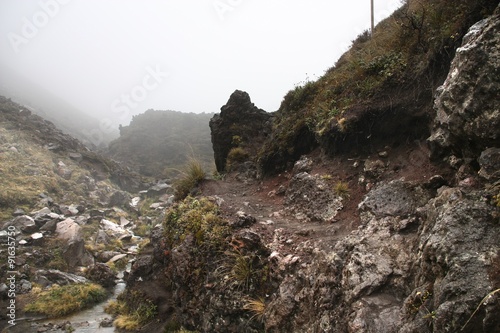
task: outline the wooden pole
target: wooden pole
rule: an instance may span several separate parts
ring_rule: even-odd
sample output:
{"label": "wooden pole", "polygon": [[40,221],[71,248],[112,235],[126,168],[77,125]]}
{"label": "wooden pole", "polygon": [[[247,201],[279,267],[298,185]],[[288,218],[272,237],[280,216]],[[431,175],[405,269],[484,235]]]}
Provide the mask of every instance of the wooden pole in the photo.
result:
{"label": "wooden pole", "polygon": [[373,36],[374,26],[374,0],[371,0],[371,31],[370,29],[371,33],[371,36]]}

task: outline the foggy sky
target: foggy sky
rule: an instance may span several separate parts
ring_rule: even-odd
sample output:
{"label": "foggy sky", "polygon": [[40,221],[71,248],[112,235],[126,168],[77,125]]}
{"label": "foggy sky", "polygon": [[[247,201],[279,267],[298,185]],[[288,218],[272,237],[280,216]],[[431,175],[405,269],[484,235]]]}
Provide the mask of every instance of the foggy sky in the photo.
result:
{"label": "foggy sky", "polygon": [[[354,38],[370,26],[370,0],[335,1],[331,0],[79,0],[0,0],[0,66],[5,66],[97,118],[109,118],[119,123],[127,123],[131,116],[150,108],[188,112],[218,112],[235,89],[248,91],[255,105],[267,111],[276,111],[287,91],[308,80],[316,79],[332,66]],[[400,0],[375,0],[375,17],[377,22],[391,14],[400,4]],[[10,77],[0,73],[0,86],[9,86]]]}

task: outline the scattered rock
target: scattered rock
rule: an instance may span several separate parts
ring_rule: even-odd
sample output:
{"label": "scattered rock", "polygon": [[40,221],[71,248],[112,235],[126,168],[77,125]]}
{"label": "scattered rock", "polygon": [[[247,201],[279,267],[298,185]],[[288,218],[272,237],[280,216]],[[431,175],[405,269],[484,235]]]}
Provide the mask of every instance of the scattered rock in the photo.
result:
{"label": "scattered rock", "polygon": [[36,225],[35,220],[31,217],[27,215],[23,215],[15,218],[10,222],[5,225],[4,228],[10,225],[15,227],[23,233],[27,234],[31,234],[37,231],[38,231],[39,227]]}
{"label": "scattered rock", "polygon": [[21,216],[26,214],[26,213],[23,209],[19,208],[17,208],[13,213],[12,215],[15,217]]}
{"label": "scattered rock", "polygon": [[375,160],[369,159],[365,161],[364,167],[364,171],[367,176],[374,179],[378,179],[385,171],[386,167],[384,162],[378,159]]}
{"label": "scattered rock", "polygon": [[158,182],[157,184],[151,187],[147,190],[146,195],[149,197],[158,197],[162,195],[169,194],[173,194],[173,188],[171,185],[164,182]]}
{"label": "scattered rock", "polygon": [[113,319],[108,317],[107,317],[105,318],[104,318],[100,321],[99,326],[102,327],[112,327],[113,325]]}
{"label": "scattered rock", "polygon": [[113,237],[118,238],[123,237],[121,236],[129,235],[129,232],[124,229],[119,225],[113,222],[106,219],[101,219],[100,224],[104,231],[105,230],[107,234]]}
{"label": "scattered rock", "polygon": [[57,165],[56,172],[58,175],[64,179],[68,180],[71,178],[73,171],[67,167],[65,163],[61,161],[59,161]]}
{"label": "scattered rock", "polygon": [[294,174],[298,174],[303,172],[307,172],[308,173],[312,170],[313,164],[313,160],[305,156],[304,156],[294,164],[293,171]]}
{"label": "scattered rock", "polygon": [[57,238],[66,241],[66,244],[63,250],[63,257],[70,268],[73,269],[79,266],[87,266],[93,264],[94,261],[92,257],[85,248],[85,243],[82,234],[81,228],[73,219],[70,218],[58,223],[56,230]]}
{"label": "scattered rock", "polygon": [[84,159],[83,158],[82,154],[78,153],[73,153],[75,152],[68,154],[69,158],[77,162],[80,162]]}
{"label": "scattered rock", "polygon": [[109,205],[111,206],[122,207],[126,207],[130,201],[131,199],[130,195],[126,192],[122,191],[116,191],[110,196],[109,201]]}
{"label": "scattered rock", "polygon": [[242,211],[238,211],[236,214],[237,216],[237,220],[231,222],[230,225],[235,228],[239,228],[248,227],[257,222],[254,216],[249,215]]}

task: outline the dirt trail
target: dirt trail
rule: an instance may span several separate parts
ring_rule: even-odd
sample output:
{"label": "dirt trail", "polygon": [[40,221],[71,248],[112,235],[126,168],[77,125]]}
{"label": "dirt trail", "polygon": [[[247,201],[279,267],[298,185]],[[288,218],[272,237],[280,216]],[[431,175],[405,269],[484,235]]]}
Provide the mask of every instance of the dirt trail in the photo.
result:
{"label": "dirt trail", "polygon": [[[344,222],[338,221],[334,223],[322,223],[297,219],[295,215],[285,209],[283,194],[279,195],[275,193],[281,185],[286,186],[288,181],[287,177],[281,175],[263,180],[242,181],[237,179],[237,176],[230,174],[223,180],[206,180],[201,189],[203,196],[215,196],[223,200],[221,206],[229,219],[236,219],[236,212],[241,211],[256,218],[257,222],[252,228],[258,230],[259,234],[264,237],[264,241],[269,242],[275,237],[285,238],[297,243],[309,240],[313,240],[325,250],[331,249],[336,241],[348,234],[352,228]],[[283,229],[276,232],[277,229]]]}
{"label": "dirt trail", "polygon": [[364,184],[359,184],[359,179],[366,176],[362,166],[366,160],[380,158],[377,153],[354,156],[340,156],[333,158],[326,158],[316,151],[309,155],[315,162],[313,169],[309,174],[327,175],[329,184],[332,188],[339,181],[347,183],[349,188],[349,197],[343,201],[343,208],[339,211],[333,223],[308,221],[298,219],[295,214],[286,209],[284,194],[278,195],[280,187],[287,188],[291,176],[287,173],[261,180],[251,180],[235,174],[228,174],[224,180],[206,180],[201,187],[202,194],[208,196],[216,196],[223,199],[222,207],[228,218],[235,220],[237,211],[242,211],[256,218],[257,222],[252,228],[256,229],[270,243],[276,234],[275,230],[280,229],[279,236],[291,239],[296,243],[312,240],[325,250],[331,249],[337,241],[343,238],[359,227],[360,223],[359,213],[357,208],[366,193],[377,183],[383,180],[402,179],[408,181],[425,182],[432,176],[436,174],[446,175],[445,169],[437,165],[432,165],[428,159],[428,148],[419,141],[404,143],[392,148],[387,148],[389,157],[382,158],[386,167],[384,173],[376,179]]}

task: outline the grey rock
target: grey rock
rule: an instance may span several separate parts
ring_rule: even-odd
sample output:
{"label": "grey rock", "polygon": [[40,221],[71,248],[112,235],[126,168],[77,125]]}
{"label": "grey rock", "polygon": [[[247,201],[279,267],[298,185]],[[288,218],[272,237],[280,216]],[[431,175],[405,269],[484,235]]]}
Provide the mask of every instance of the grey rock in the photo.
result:
{"label": "grey rock", "polygon": [[116,191],[110,196],[109,201],[109,205],[113,206],[122,207],[126,207],[130,201],[131,200],[131,196],[127,192],[121,191]]}
{"label": "grey rock", "polygon": [[26,213],[23,209],[19,208],[17,208],[13,213],[12,215],[16,217],[19,216],[25,215]]}
{"label": "grey rock", "polygon": [[151,187],[147,190],[147,196],[150,197],[156,197],[167,194],[173,194],[173,188],[171,185],[164,182],[160,182],[155,185]]}
{"label": "grey rock", "polygon": [[110,236],[117,238],[127,235],[131,234],[130,233],[119,225],[113,222],[106,219],[101,219],[100,224],[101,228],[106,231],[106,233]]}
{"label": "grey rock", "polygon": [[309,219],[324,222],[333,222],[338,212],[343,207],[342,198],[335,195],[330,187],[319,175],[313,176],[305,172],[302,172],[293,176],[285,193],[285,201],[288,210],[295,214],[305,215]]}
{"label": "grey rock", "polygon": [[407,216],[415,212],[415,209],[425,204],[430,197],[429,194],[409,183],[399,180],[395,180],[388,183],[384,182],[380,183],[367,194],[362,202],[358,206],[360,210],[364,211],[368,210],[379,217],[386,216]]}
{"label": "grey rock", "polygon": [[65,245],[63,249],[63,257],[70,268],[73,269],[79,266],[87,266],[93,264],[94,261],[92,256],[88,252],[85,247],[85,243],[83,239],[81,228],[73,219],[69,218],[57,224],[56,231],[57,238],[65,241]]}
{"label": "grey rock", "polygon": [[313,164],[313,160],[309,158],[304,156],[294,164],[293,171],[294,174],[296,174],[304,172],[309,172],[312,170]]}
{"label": "grey rock", "polygon": [[105,318],[104,318],[100,321],[99,326],[102,327],[112,327],[113,325],[113,319],[108,317],[107,317]]}
{"label": "grey rock", "polygon": [[52,269],[47,270],[40,270],[36,271],[34,281],[40,284],[45,287],[52,284],[65,285],[77,283],[85,283],[88,281],[85,277]]}
{"label": "grey rock", "polygon": [[97,245],[101,244],[106,245],[110,243],[110,238],[106,233],[104,230],[98,230],[96,233],[95,240],[95,244]]}
{"label": "grey rock", "polygon": [[41,227],[40,226],[40,231],[43,231],[53,233],[55,232],[57,228],[57,224],[59,221],[55,219],[54,219],[47,222]]}
{"label": "grey rock", "polygon": [[500,147],[500,103],[498,97],[500,93],[500,78],[498,74],[500,67],[500,50],[498,46],[500,42],[500,15],[498,10],[493,16],[474,25],[463,39],[462,46],[457,49],[455,57],[452,62],[449,74],[442,86],[437,90],[434,107],[436,111],[436,115],[431,135],[428,140],[433,158],[445,157],[451,155],[475,159],[486,147]]}
{"label": "grey rock", "polygon": [[19,284],[17,290],[20,294],[24,294],[30,292],[32,288],[32,283],[25,279],[21,279],[19,282]]}
{"label": "grey rock", "polygon": [[500,148],[488,148],[482,152],[478,160],[479,164],[481,168],[479,171],[479,175],[485,179],[494,181],[500,179]]}
{"label": "grey rock", "polygon": [[83,158],[82,154],[78,153],[73,153],[75,152],[68,154],[69,158],[77,162],[80,162],[84,159]]}
{"label": "grey rock", "polygon": [[73,173],[73,171],[67,167],[65,163],[61,161],[59,161],[56,168],[56,173],[61,177],[64,179],[69,180],[71,177]]}
{"label": "grey rock", "polygon": [[241,211],[239,211],[235,214],[237,215],[237,219],[233,221],[230,222],[230,225],[235,228],[241,228],[250,226],[255,223],[256,223],[256,219],[252,216],[245,213]]}
{"label": "grey rock", "polygon": [[5,226],[4,225],[4,229],[7,225],[11,225],[15,227],[23,233],[27,234],[31,234],[35,232],[39,229],[35,222],[35,220],[31,217],[27,215],[23,215],[15,218]]}

